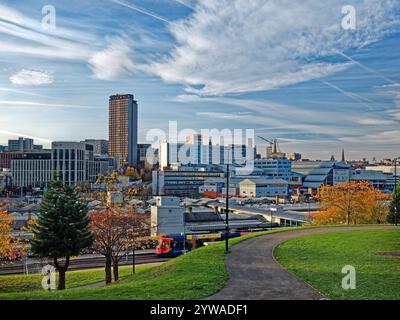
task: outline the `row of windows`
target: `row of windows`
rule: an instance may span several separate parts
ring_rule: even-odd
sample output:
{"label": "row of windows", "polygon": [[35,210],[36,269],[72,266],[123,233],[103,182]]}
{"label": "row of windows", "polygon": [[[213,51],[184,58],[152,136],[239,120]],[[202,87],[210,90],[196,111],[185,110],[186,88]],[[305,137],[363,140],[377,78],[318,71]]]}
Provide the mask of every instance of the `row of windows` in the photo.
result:
{"label": "row of windows", "polygon": [[49,160],[36,161],[32,160],[17,160],[12,162],[12,180],[14,185],[23,187],[34,186],[41,186],[46,183],[51,179],[51,161]]}
{"label": "row of windows", "polygon": [[[287,194],[287,191],[268,191],[264,192],[257,192],[257,195],[267,194],[268,195],[272,195]],[[243,194],[255,195],[254,194],[256,193],[252,192],[248,192],[248,193],[245,191],[240,192]]]}
{"label": "row of windows", "polygon": [[84,158],[84,152],[83,150],[67,149],[57,149],[53,150],[53,159],[63,159],[70,160],[68,159],[75,160],[83,160]]}
{"label": "row of windows", "polygon": [[51,168],[51,161],[49,160],[15,160],[13,161],[12,162],[12,169],[15,170],[26,170],[30,171],[37,170],[50,170]]}

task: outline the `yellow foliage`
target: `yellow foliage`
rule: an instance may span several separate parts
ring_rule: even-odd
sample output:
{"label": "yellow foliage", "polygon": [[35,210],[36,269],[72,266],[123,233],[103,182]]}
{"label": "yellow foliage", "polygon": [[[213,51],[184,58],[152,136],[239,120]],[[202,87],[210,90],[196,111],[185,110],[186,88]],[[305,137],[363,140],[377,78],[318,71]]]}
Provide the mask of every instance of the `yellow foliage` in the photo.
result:
{"label": "yellow foliage", "polygon": [[378,190],[373,188],[369,182],[363,181],[353,181],[346,183],[341,183],[336,186],[321,186],[317,199],[320,203],[321,210],[319,214],[312,215],[316,224],[338,224],[377,223],[381,223],[385,221],[388,210],[388,196]]}
{"label": "yellow foliage", "polygon": [[20,257],[23,253],[23,249],[18,245],[19,243],[18,239],[13,239],[11,232],[13,227],[11,225],[14,219],[12,216],[5,211],[0,211],[0,261],[5,261],[14,260]]}

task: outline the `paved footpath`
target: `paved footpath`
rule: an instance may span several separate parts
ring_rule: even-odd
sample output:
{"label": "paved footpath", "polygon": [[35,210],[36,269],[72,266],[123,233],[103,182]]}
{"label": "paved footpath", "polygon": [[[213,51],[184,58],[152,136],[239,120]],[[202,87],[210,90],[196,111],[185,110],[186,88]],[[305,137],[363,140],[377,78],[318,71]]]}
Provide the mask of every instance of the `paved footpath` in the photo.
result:
{"label": "paved footpath", "polygon": [[335,227],[287,231],[272,234],[253,238],[243,241],[231,248],[231,253],[227,256],[225,261],[229,275],[229,279],[225,288],[216,294],[207,298],[209,300],[222,300],[226,299],[241,300],[314,300],[325,299],[323,295],[316,290],[287,271],[277,262],[273,256],[273,252],[274,248],[283,242],[290,239],[302,236],[328,232],[343,231],[377,229],[383,229],[396,228],[389,226],[371,226],[369,227]]}

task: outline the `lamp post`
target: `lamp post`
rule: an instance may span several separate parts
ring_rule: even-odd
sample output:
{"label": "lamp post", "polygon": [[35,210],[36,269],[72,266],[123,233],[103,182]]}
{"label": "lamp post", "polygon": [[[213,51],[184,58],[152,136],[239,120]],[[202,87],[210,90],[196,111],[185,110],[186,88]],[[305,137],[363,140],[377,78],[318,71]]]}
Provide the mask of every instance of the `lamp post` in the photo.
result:
{"label": "lamp post", "polygon": [[272,231],[273,217],[273,211],[271,208],[270,213],[270,228]]}
{"label": "lamp post", "polygon": [[[229,166],[230,158],[230,152],[233,152],[233,148],[229,147],[228,146],[227,163],[226,183],[226,194],[225,223],[225,254],[229,254],[229,180],[230,164]],[[232,157],[233,159],[233,154]]]}
{"label": "lamp post", "polygon": [[398,225],[397,218],[397,205],[398,207],[397,198],[397,162],[400,158],[400,157],[396,157],[398,158],[394,158],[394,175],[395,179],[394,192],[394,223],[396,227]]}
{"label": "lamp post", "polygon": [[225,211],[226,219],[225,224],[226,222],[225,229],[225,253],[228,254],[229,252],[229,243],[228,245],[229,237],[229,160],[228,158],[227,169],[226,189],[226,206]]}

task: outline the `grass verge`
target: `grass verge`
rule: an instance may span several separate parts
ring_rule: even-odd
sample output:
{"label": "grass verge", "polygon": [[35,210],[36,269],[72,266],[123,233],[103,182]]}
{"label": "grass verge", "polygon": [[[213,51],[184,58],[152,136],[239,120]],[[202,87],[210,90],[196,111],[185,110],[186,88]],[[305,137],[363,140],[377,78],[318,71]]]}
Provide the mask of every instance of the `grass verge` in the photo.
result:
{"label": "grass verge", "polygon": [[[41,275],[25,280],[20,279],[27,276],[9,276],[8,278],[15,277],[14,281],[7,284],[8,290],[4,290],[0,281],[0,299],[26,299],[35,300],[48,299],[52,300],[63,299],[83,300],[101,299],[144,299],[148,300],[163,299],[194,299],[209,296],[223,288],[228,278],[227,272],[224,261],[224,243],[220,243],[207,247],[202,247],[187,254],[168,261],[157,266],[148,268],[134,275],[127,276],[116,284],[95,288],[69,289],[50,292],[40,289]],[[86,275],[84,270],[79,276],[72,274],[75,272],[67,272],[67,287],[71,287],[96,282],[98,274],[104,276],[104,270],[97,270]],[[284,231],[280,229],[252,234],[230,240],[230,245],[234,245],[239,242],[252,237]],[[74,277],[81,280],[71,281]]]}
{"label": "grass verge", "polygon": [[[18,275],[0,276],[0,297],[4,298],[4,294],[16,292],[27,292],[31,291],[42,290],[41,283],[43,275],[39,274],[32,274],[30,275]],[[104,273],[104,269],[94,269],[74,271],[70,271],[66,273],[66,285],[67,289],[74,288],[103,281],[105,276]],[[132,275],[132,266],[121,266],[119,269],[119,273],[120,277],[124,277]],[[150,268],[157,266],[158,264],[150,264],[148,265],[137,265],[136,270],[138,274]]]}
{"label": "grass verge", "polygon": [[[331,299],[389,299],[400,300],[400,258],[396,257],[376,255],[380,252],[400,252],[400,232],[396,230],[358,230],[349,232],[334,232],[305,236],[289,240],[276,248],[274,254],[281,265]],[[347,265],[354,266],[356,271],[356,290],[343,290],[342,285],[342,280],[345,275],[341,273],[342,268]]]}
{"label": "grass verge", "polygon": [[[40,290],[40,281],[33,285],[20,286],[14,290],[4,291],[0,282],[0,299],[48,299],[52,300],[63,299],[81,299],[85,300],[98,299],[112,300],[127,299],[144,299],[148,300],[165,299],[196,299],[212,295],[217,292],[225,286],[228,276],[224,261],[224,242],[207,247],[201,248],[157,266],[145,269],[135,275],[128,276],[116,284],[104,287],[58,291],[51,292]],[[267,234],[297,229],[313,228],[315,227],[304,227],[302,228],[287,228],[251,234],[243,237],[229,240],[231,246],[246,239]],[[80,285],[96,282],[94,277],[89,281],[83,273],[81,279]],[[69,283],[69,277],[66,284],[70,288],[74,285],[73,281]],[[103,270],[98,271],[103,277]]]}

